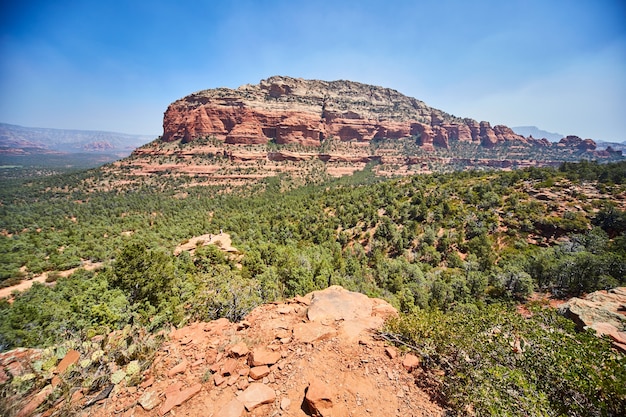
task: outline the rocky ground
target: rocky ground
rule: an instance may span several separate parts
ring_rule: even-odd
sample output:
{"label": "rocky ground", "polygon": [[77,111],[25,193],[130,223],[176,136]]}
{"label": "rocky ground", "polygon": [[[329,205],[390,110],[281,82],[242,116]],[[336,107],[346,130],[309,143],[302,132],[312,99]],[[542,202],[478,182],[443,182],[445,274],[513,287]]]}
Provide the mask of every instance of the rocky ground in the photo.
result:
{"label": "rocky ground", "polygon": [[[442,416],[445,412],[415,385],[415,378],[419,376],[419,359],[413,355],[405,353],[377,338],[376,333],[386,319],[397,314],[396,310],[385,301],[333,287],[283,302],[259,306],[240,323],[232,323],[225,319],[194,324],[172,331],[147,370],[133,378],[132,363],[118,368],[110,363],[111,378],[100,392],[88,393],[84,387],[73,387],[55,403],[46,400],[63,379],[63,375],[82,364],[85,359],[78,350],[70,350],[53,370],[50,382],[39,391],[19,400],[11,409],[19,417],[32,415],[131,416],[295,416]],[[26,367],[38,352],[22,350],[5,353],[0,358],[5,380],[8,373],[27,372]]]}

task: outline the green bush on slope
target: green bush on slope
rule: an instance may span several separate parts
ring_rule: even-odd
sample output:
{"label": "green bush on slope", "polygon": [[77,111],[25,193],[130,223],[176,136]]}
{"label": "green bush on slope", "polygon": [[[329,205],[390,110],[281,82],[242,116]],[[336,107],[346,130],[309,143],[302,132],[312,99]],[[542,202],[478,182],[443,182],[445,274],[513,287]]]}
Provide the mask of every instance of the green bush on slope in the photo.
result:
{"label": "green bush on slope", "polygon": [[416,375],[416,382],[431,390],[433,385],[437,386],[445,404],[457,411],[455,415],[502,416],[621,416],[626,414],[626,357],[613,350],[608,340],[596,337],[592,331],[577,333],[572,323],[557,314],[553,309],[537,306],[531,307],[532,317],[525,318],[513,309],[498,303],[478,308],[462,308],[444,313],[438,310],[422,311],[402,317],[389,323],[388,334],[409,345],[421,356],[424,375]]}

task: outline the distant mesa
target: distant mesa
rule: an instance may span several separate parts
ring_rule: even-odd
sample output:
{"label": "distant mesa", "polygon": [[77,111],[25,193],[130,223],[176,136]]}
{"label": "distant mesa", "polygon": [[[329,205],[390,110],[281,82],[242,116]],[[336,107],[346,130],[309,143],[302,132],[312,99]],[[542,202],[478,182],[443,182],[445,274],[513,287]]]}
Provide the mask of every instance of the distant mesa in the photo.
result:
{"label": "distant mesa", "polygon": [[199,138],[211,136],[228,144],[263,144],[273,141],[278,144],[297,144],[305,146],[319,146],[323,140],[331,137],[343,141],[369,142],[376,139],[392,139],[415,138],[424,149],[447,148],[454,141],[477,144],[487,147],[494,147],[507,142],[517,142],[542,146],[550,145],[546,140],[527,138],[502,125],[491,126],[489,122],[457,117],[428,106],[422,101],[404,95],[395,90],[343,80],[335,81],[305,80],[282,76],[273,76],[255,85],[245,85],[235,89],[221,88],[199,91],[172,103],[165,113],[162,140],[189,142]]}
{"label": "distant mesa", "polygon": [[551,142],[557,142],[561,139],[565,137],[566,135],[558,133],[550,132],[541,129],[535,126],[516,126],[511,129],[518,134],[527,137],[532,137],[536,139],[544,138]]}
{"label": "distant mesa", "polygon": [[130,183],[160,176],[185,176],[194,184],[217,184],[228,187],[259,182],[266,178],[287,174],[296,182],[320,181],[328,177],[340,177],[370,168],[376,176],[397,176],[442,171],[470,169],[517,169],[532,166],[558,166],[564,161],[576,161],[583,159],[620,160],[622,156],[618,148],[599,149],[594,141],[573,136],[561,137],[556,143],[544,138],[526,137],[503,125],[492,126],[489,122],[458,117],[431,107],[419,100],[404,95],[395,90],[346,80],[332,81],[308,80],[274,75],[256,85],[244,85],[236,89],[218,88],[196,92],[171,103],[164,114],[162,137],[135,150],[130,157],[115,163],[109,169]]}
{"label": "distant mesa", "polygon": [[112,132],[41,128],[26,127],[4,123],[0,123],[0,155],[29,155],[65,153],[69,154],[78,153],[114,153],[123,156],[129,155],[132,150],[154,139],[151,135],[136,135]]}

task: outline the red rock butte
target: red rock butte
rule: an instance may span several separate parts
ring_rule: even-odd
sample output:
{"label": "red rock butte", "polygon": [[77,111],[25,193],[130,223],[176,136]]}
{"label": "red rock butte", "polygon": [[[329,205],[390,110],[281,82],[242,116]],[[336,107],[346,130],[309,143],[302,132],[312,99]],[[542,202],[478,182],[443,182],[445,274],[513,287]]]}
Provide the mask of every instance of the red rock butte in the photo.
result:
{"label": "red rock butte", "polygon": [[331,137],[343,141],[368,142],[377,138],[398,139],[415,137],[424,148],[447,147],[450,141],[468,142],[490,147],[509,141],[517,141],[547,146],[547,141],[528,138],[516,134],[508,127],[500,125],[492,127],[488,122],[478,122],[472,119],[460,118],[430,107],[421,101],[404,95],[391,89],[348,81],[333,81],[307,80],[281,76],[273,76],[255,85],[244,85],[236,89],[220,88],[199,91],[174,102],[166,110],[163,124],[164,132],[162,138],[166,142],[179,140],[189,142],[202,137],[214,137],[229,144],[263,144],[273,141],[278,144],[298,144],[306,146],[319,146],[323,140]]}

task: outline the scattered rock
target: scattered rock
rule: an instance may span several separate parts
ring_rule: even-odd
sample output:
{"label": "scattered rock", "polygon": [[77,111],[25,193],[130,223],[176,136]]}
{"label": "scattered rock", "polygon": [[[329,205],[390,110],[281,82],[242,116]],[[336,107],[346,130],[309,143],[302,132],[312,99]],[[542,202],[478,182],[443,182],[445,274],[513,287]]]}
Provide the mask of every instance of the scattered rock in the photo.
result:
{"label": "scattered rock", "polygon": [[140,385],[141,388],[145,389],[149,387],[153,384],[155,380],[153,376],[151,376],[143,381]]}
{"label": "scattered rock", "polygon": [[262,383],[253,383],[244,391],[241,394],[238,398],[245,406],[246,410],[251,411],[263,404],[273,403],[275,401],[276,397],[275,391]]}
{"label": "scattered rock", "polygon": [[236,398],[234,398],[222,408],[218,412],[215,416],[218,417],[240,417],[245,413],[244,405]]}
{"label": "scattered rock", "polygon": [[393,347],[386,347],[385,350],[386,355],[391,359],[395,359],[397,356],[397,350]]}
{"label": "scattered rock", "polygon": [[283,306],[279,308],[278,307],[277,312],[279,314],[289,314],[293,311],[292,307],[288,306]]}
{"label": "scattered rock", "polygon": [[305,399],[310,411],[316,416],[327,417],[332,416],[332,411],[333,403],[331,395],[332,393],[329,387],[321,381],[317,379],[310,383],[306,393]]}
{"label": "scattered rock", "polygon": [[257,348],[252,351],[249,357],[249,364],[254,367],[258,366],[267,365],[272,365],[278,362],[281,358],[281,353],[272,351],[262,348]]}
{"label": "scattered rock", "polygon": [[[358,297],[349,297],[372,306],[369,317],[336,320],[335,316],[325,317],[319,322],[308,321],[306,308],[300,303],[288,301],[292,311],[282,314],[277,311],[286,305],[281,303],[258,306],[248,315],[245,328],[226,320],[195,324],[171,332],[175,338],[164,343],[144,377],[142,385],[111,384],[96,397],[85,404],[77,404],[79,416],[100,417],[115,415],[122,417],[157,415],[212,415],[224,417],[254,415],[304,415],[301,407],[318,416],[346,417],[350,415],[390,416],[427,415],[441,417],[441,411],[414,383],[414,376],[402,369],[402,358],[391,362],[387,357],[394,353],[399,356],[397,349],[387,347],[370,332],[362,331],[376,321],[381,323],[387,308],[377,300]],[[8,372],[9,355],[4,353],[0,355],[0,368]],[[354,325],[357,336],[355,344],[346,328]],[[128,366],[117,366],[110,372],[128,373]],[[32,373],[29,362],[25,362],[21,374]],[[281,345],[276,335],[291,337]],[[60,409],[58,404],[48,410],[50,416]],[[205,391],[197,381],[208,381]],[[248,362],[262,363],[250,369]],[[337,287],[328,292],[344,292]],[[170,373],[178,368],[185,373]],[[310,300],[313,295],[306,295],[303,300]],[[31,395],[22,407],[32,400]]]}
{"label": "scattered rock", "polygon": [[213,378],[215,386],[219,386],[223,384],[226,380],[222,375],[218,374],[214,374]]}
{"label": "scattered rock", "polygon": [[289,408],[291,404],[291,400],[289,398],[285,397],[283,397],[280,402],[280,409],[283,411],[287,411]]}
{"label": "scattered rock", "polygon": [[69,350],[61,361],[57,366],[54,372],[60,374],[64,372],[68,369],[70,365],[74,364],[78,361],[80,357],[80,353],[75,350]]}
{"label": "scattered rock", "polygon": [[168,373],[168,375],[170,378],[176,375],[176,374],[183,373],[186,371],[188,364],[188,360],[184,360],[178,364],[171,369]]}
{"label": "scattered rock", "polygon": [[250,385],[249,381],[246,379],[240,379],[237,383],[237,387],[238,389],[243,391],[244,390]]}
{"label": "scattered rock", "polygon": [[231,355],[237,357],[242,357],[246,356],[249,352],[248,348],[244,342],[240,342],[235,345],[232,346],[229,350]]}
{"label": "scattered rock", "polygon": [[262,366],[258,366],[251,368],[250,369],[249,375],[252,379],[257,380],[258,380],[266,376],[270,373],[270,370],[268,366],[264,365]]}
{"label": "scattered rock", "polygon": [[418,368],[420,364],[420,359],[412,353],[408,353],[404,358],[402,364],[405,369],[410,372],[414,369]]}
{"label": "scattered rock", "polygon": [[295,296],[293,300],[297,303],[304,304],[302,305],[309,306],[311,301],[310,298],[305,297],[301,296]]}
{"label": "scattered rock", "polygon": [[231,375],[235,374],[237,369],[239,365],[239,363],[236,359],[230,358],[228,358],[223,364],[220,371],[221,375]]}
{"label": "scattered rock", "polygon": [[160,403],[159,395],[157,391],[153,390],[148,390],[143,393],[138,402],[147,412],[157,407]]}
{"label": "scattered rock", "polygon": [[168,392],[166,395],[166,401],[162,406],[159,411],[160,415],[164,415],[168,412],[173,408],[181,404],[189,399],[195,395],[201,390],[202,386],[201,384],[196,384],[188,388],[180,391]]}
{"label": "scattered rock", "polygon": [[28,402],[25,407],[24,406],[16,416],[17,417],[27,417],[31,416],[34,411],[40,406],[53,391],[52,385],[47,385]]}

